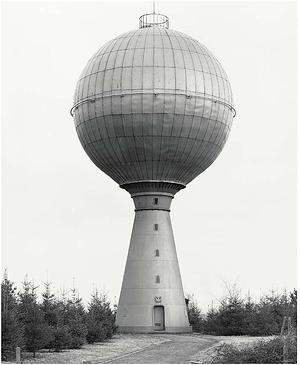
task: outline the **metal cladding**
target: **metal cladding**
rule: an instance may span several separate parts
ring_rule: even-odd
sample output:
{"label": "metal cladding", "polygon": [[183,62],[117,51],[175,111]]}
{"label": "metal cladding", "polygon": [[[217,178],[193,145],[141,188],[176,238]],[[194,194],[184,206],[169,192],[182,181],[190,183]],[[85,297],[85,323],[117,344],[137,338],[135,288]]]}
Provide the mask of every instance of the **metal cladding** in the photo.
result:
{"label": "metal cladding", "polygon": [[235,112],[233,108],[232,94],[228,79],[220,64],[207,48],[189,36],[162,26],[152,26],[140,18],[140,29],[125,33],[108,42],[92,57],[83,71],[77,84],[72,112],[80,142],[91,159],[100,169],[122,186],[138,182],[158,182],[174,183],[183,187],[201,173],[217,158],[227,139]]}

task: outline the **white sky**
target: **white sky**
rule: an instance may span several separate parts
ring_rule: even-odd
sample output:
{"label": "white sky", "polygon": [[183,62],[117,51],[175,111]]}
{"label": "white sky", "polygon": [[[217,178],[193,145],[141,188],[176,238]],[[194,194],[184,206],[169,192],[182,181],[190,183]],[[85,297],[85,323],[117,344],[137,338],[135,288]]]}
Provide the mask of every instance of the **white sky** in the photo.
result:
{"label": "white sky", "polygon": [[[8,268],[10,278],[19,285],[26,274],[39,285],[49,277],[55,289],[70,288],[75,276],[75,284],[86,301],[94,286],[107,291],[112,301],[119,296],[134,215],[134,208],[130,195],[94,166],[81,147],[69,112],[77,79],[89,58],[101,45],[119,34],[138,27],[138,17],[152,9],[152,2],[61,2],[2,2],[2,136],[3,148],[2,171],[2,267]],[[208,47],[221,62],[231,81],[237,113],[227,144],[215,163],[177,195],[173,201],[171,215],[185,293],[193,294],[204,311],[224,293],[223,281],[237,282],[245,294],[249,289],[255,298],[270,290],[291,289],[296,286],[296,2],[185,2],[159,2],[155,9],[169,16],[170,27],[190,35]]]}

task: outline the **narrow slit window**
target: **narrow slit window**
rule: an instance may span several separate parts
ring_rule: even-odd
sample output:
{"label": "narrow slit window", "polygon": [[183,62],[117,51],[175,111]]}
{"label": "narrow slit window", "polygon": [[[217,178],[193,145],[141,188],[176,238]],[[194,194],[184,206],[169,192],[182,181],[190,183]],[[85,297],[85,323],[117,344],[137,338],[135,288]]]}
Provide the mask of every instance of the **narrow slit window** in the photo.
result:
{"label": "narrow slit window", "polygon": [[154,230],[157,231],[158,231],[158,224],[154,224]]}
{"label": "narrow slit window", "polygon": [[158,275],[156,275],[155,281],[156,283],[160,283],[160,276]]}
{"label": "narrow slit window", "polygon": [[154,198],[154,205],[158,205],[158,198]]}
{"label": "narrow slit window", "polygon": [[159,251],[159,249],[156,249],[155,252],[155,257],[159,257],[160,256]]}

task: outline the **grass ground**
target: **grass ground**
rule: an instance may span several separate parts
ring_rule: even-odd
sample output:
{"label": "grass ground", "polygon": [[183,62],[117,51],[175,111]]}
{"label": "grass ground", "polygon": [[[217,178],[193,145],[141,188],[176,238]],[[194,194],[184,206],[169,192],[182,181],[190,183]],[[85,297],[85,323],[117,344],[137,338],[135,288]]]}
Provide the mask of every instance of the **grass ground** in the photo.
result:
{"label": "grass ground", "polygon": [[260,337],[240,336],[207,336],[212,337],[219,339],[219,342],[213,346],[203,351],[200,351],[191,358],[192,363],[206,364],[211,363],[216,353],[217,349],[223,344],[228,344],[233,345],[239,348],[243,347],[250,344],[256,343],[260,340],[267,341],[273,338],[271,337]]}
{"label": "grass ground", "polygon": [[81,349],[67,350],[57,353],[44,350],[36,353],[36,359],[33,358],[31,353],[23,353],[22,362],[25,363],[48,364],[67,364],[67,363],[71,364],[78,363],[76,364],[87,363],[104,363],[112,359],[134,352],[142,350],[150,346],[160,344],[169,340],[155,335],[143,335],[119,334],[116,335],[110,340],[106,342],[91,344],[93,345],[84,345]]}

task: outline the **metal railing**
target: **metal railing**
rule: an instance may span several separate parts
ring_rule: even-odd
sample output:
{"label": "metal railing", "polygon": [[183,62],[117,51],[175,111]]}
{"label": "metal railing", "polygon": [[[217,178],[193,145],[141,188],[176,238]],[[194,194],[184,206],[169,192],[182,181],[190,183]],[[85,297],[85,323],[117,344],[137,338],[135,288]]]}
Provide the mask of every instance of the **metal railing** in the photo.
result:
{"label": "metal railing", "polygon": [[[103,95],[103,93],[92,97],[88,97],[74,104],[70,111],[71,116],[74,117],[74,113],[76,109],[83,104],[88,103],[95,103],[97,99],[98,100],[107,97],[114,97],[112,96],[119,97],[130,96],[134,94],[153,94],[154,97],[158,97],[160,93],[156,92],[150,92],[132,91],[127,93],[123,92],[121,93],[123,94],[113,94]],[[198,98],[205,100],[208,100],[217,104],[217,103],[229,108],[233,113],[233,119],[236,115],[236,111],[234,107],[230,104],[226,102],[212,97],[206,96],[200,93],[196,93],[188,94],[188,95],[183,91],[175,90],[170,91],[172,92],[163,92],[160,94],[165,95],[181,95],[186,96],[187,99]]]}
{"label": "metal railing", "polygon": [[150,14],[145,14],[139,17],[139,28],[145,28],[152,27],[156,26],[166,28],[168,29],[169,27],[169,18],[165,15],[157,13],[148,13]]}

